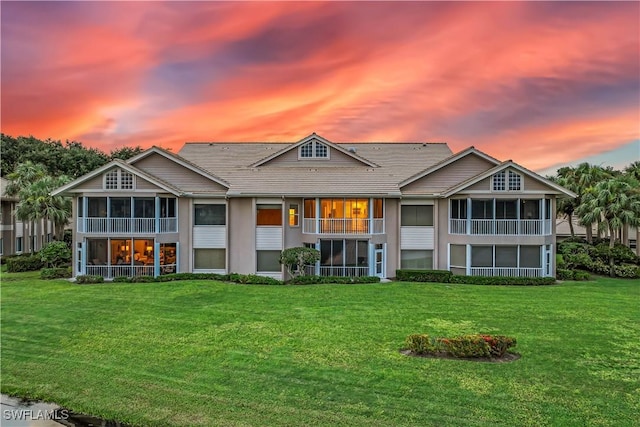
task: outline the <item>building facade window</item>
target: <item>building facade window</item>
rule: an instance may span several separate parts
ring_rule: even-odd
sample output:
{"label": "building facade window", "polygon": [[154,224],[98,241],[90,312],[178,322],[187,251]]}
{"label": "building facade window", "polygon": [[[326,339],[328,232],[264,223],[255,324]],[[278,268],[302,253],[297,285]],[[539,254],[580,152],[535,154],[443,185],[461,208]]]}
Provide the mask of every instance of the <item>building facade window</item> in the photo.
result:
{"label": "building facade window", "polygon": [[16,240],[16,252],[22,252],[23,250],[23,237],[17,237]]}
{"label": "building facade window", "polygon": [[256,220],[256,226],[282,226],[282,205],[278,204],[258,204],[256,207],[257,211]]}
{"label": "building facade window", "polygon": [[[202,249],[194,249],[194,270],[225,270],[226,266],[226,249],[212,249],[208,248]],[[175,249],[173,259],[175,263]]]}
{"label": "building facade window", "polygon": [[104,174],[104,189],[109,190],[130,190],[134,188],[134,178],[132,173],[119,169],[115,169],[108,172]]}
{"label": "building facade window", "polygon": [[298,204],[290,204],[289,207],[289,213],[288,211],[289,219],[289,226],[294,227],[298,227],[299,225],[299,209]]}
{"label": "building facade window", "polygon": [[433,205],[401,205],[401,226],[434,226],[433,209]]}
{"label": "building facade window", "polygon": [[503,170],[493,175],[492,183],[492,187],[493,191],[521,191],[522,187],[522,179],[521,175],[511,170],[507,171]]}
{"label": "building facade window", "polygon": [[226,225],[226,206],[223,204],[196,204],[194,208],[194,225]]}
{"label": "building facade window", "polygon": [[329,151],[327,146],[319,142],[314,140],[315,141],[310,141],[303,145],[299,149],[299,158],[304,159],[311,159],[315,158],[320,159],[329,159]]}
{"label": "building facade window", "polygon": [[433,250],[401,250],[401,269],[433,269]]}
{"label": "building facade window", "polygon": [[257,264],[257,272],[280,272],[281,270],[280,258],[281,252],[276,250],[256,250]]}

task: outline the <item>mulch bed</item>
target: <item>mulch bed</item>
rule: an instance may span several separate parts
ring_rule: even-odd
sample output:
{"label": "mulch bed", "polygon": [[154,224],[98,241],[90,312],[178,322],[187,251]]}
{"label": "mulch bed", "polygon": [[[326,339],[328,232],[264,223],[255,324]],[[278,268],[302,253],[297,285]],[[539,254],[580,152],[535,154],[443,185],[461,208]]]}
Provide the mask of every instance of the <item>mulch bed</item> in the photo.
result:
{"label": "mulch bed", "polygon": [[438,359],[444,359],[461,360],[478,362],[493,363],[502,363],[511,362],[520,359],[521,355],[517,353],[505,353],[502,357],[496,358],[485,357],[471,358],[467,358],[455,357],[450,355],[446,353],[432,354],[419,354],[415,353],[410,350],[400,350],[401,354],[412,357],[416,357]]}

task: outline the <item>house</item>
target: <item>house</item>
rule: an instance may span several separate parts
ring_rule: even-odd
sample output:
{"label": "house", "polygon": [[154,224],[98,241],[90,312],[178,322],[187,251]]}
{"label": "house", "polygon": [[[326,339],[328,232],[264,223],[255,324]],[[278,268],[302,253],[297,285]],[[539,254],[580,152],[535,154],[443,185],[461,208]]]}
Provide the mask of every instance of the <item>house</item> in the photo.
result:
{"label": "house", "polygon": [[555,272],[555,198],[576,195],[511,161],[502,162],[472,147],[455,154],[444,143],[334,143],[314,133],[295,143],[186,143],[178,155],[154,146],[126,162],[117,159],[53,192],[72,196],[76,222],[73,228],[74,254],[74,274],[94,274],[110,277],[139,274],[158,275],[174,272],[234,272],[283,278],[284,271],[277,259],[284,248],[303,246],[318,248],[322,259],[308,270],[318,275],[393,277],[397,268],[450,270],[456,274],[476,275],[553,276]]}
{"label": "house", "polygon": [[39,220],[32,223],[28,221],[24,222],[17,219],[15,215],[15,211],[19,200],[14,197],[7,196],[5,190],[10,181],[0,177],[0,254],[5,256],[10,255],[30,252],[39,250],[53,239],[53,227],[51,221]]}

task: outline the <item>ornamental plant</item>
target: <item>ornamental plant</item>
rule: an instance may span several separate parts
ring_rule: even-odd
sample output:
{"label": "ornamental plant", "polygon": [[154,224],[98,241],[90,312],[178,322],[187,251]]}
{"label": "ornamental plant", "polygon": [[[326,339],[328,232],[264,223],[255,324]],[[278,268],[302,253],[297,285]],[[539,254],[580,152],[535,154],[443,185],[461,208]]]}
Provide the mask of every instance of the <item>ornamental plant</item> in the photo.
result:
{"label": "ornamental plant", "polygon": [[305,276],[305,267],[308,265],[312,265],[320,260],[320,253],[317,249],[304,247],[295,247],[283,250],[280,257],[280,264],[284,264],[291,278],[292,277]]}

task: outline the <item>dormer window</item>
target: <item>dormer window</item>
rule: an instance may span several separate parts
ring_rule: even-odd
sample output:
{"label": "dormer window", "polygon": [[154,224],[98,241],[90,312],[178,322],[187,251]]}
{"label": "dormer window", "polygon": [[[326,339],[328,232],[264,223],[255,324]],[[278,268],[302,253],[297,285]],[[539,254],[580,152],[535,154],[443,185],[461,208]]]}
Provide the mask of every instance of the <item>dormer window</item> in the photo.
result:
{"label": "dormer window", "polygon": [[130,173],[121,169],[115,169],[108,172],[104,175],[104,188],[107,190],[132,190],[134,187],[134,183],[133,174]]}
{"label": "dormer window", "polygon": [[299,158],[304,159],[325,159],[329,158],[329,151],[327,146],[319,142],[314,140],[307,143],[299,147]]}
{"label": "dormer window", "polygon": [[507,171],[503,170],[493,175],[492,187],[493,191],[520,191],[522,188],[522,179],[521,175],[511,170]]}

